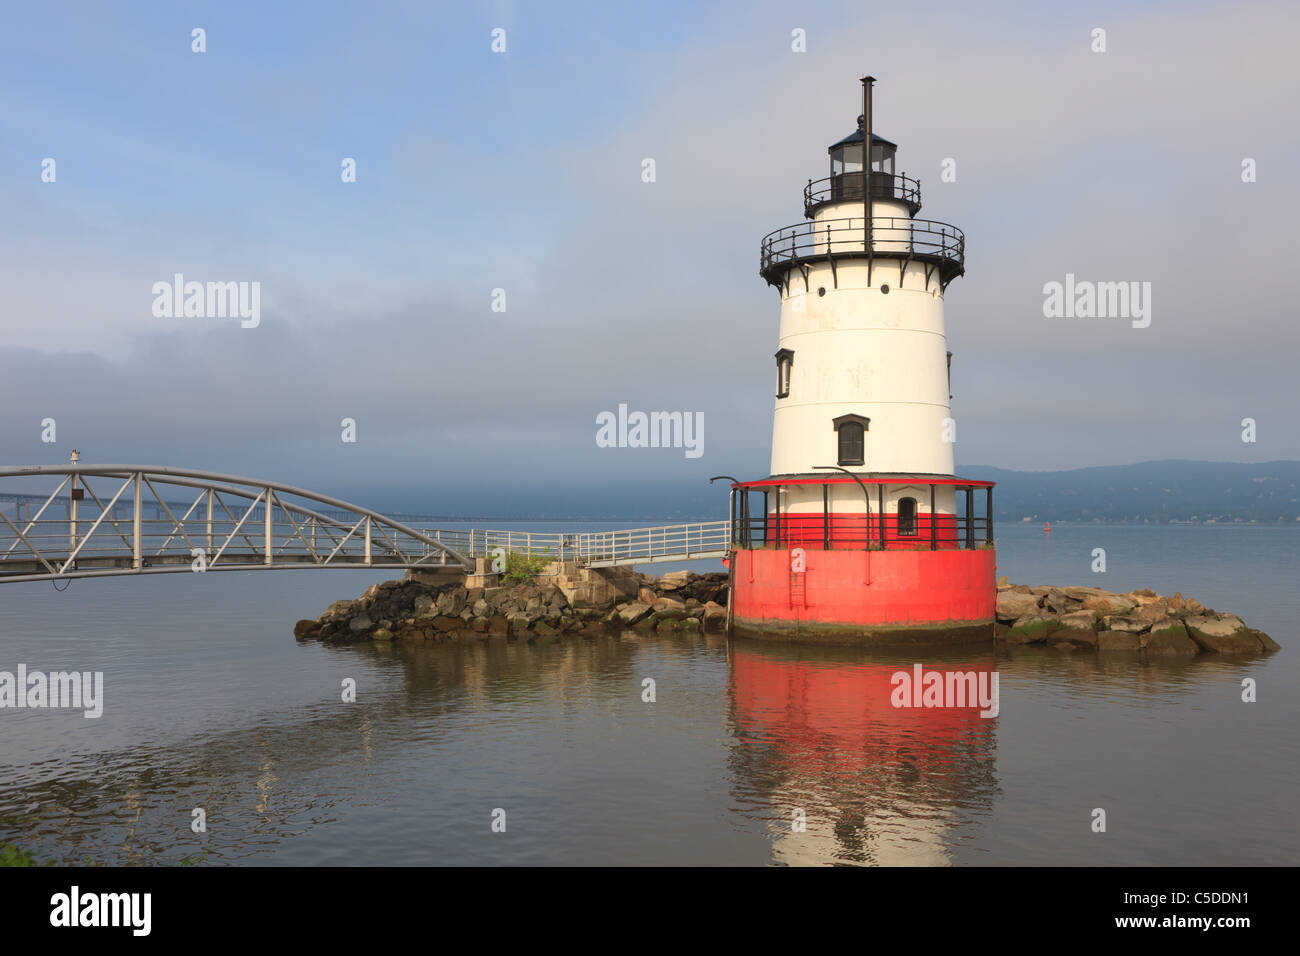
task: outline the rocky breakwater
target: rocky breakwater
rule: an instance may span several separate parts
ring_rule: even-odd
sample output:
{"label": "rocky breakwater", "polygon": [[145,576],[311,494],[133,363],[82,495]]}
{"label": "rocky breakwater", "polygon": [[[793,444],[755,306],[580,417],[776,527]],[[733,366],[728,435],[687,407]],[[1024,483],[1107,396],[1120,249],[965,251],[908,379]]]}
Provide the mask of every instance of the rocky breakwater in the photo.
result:
{"label": "rocky breakwater", "polygon": [[726,574],[717,573],[672,572],[657,578],[623,569],[568,569],[522,582],[469,587],[462,581],[450,582],[422,572],[408,572],[405,579],[382,582],[369,588],[359,599],[334,602],[318,619],[299,621],[293,630],[297,638],[344,643],[364,641],[534,640],[621,632],[626,629],[663,632],[724,630],[726,621]]}
{"label": "rocky breakwater", "polygon": [[1248,656],[1281,649],[1268,635],[1248,627],[1237,615],[1217,612],[1181,595],[1163,596],[1148,588],[1119,594],[1094,587],[1063,587],[1010,585],[1002,578],[998,583],[996,638],[1011,645],[1044,644],[1070,650],[1141,652],[1150,655],[1194,656],[1203,653]]}

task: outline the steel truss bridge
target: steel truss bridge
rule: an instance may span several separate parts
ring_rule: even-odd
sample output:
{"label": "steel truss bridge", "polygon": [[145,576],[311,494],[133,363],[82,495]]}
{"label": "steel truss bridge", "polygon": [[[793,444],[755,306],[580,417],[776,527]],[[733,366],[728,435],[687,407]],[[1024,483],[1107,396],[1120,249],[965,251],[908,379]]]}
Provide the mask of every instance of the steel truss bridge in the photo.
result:
{"label": "steel truss bridge", "polygon": [[415,529],[369,509],[289,485],[204,471],[141,465],[96,465],[76,463],[58,466],[0,467],[0,583],[196,571],[363,568],[474,570],[476,558],[502,558],[511,553],[542,555],[591,567],[683,561],[725,557],[730,553],[732,526],[728,520],[626,530],[570,533],[455,529]]}

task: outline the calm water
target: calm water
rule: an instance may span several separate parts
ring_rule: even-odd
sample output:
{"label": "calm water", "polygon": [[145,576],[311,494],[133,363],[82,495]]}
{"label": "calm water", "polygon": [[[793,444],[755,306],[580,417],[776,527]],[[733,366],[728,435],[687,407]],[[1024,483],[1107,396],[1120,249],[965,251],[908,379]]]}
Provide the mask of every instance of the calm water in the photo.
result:
{"label": "calm water", "polygon": [[[138,580],[79,580],[60,595],[48,583],[0,585],[0,668],[103,670],[106,684],[104,716],[96,721],[57,711],[0,710],[0,839],[64,862],[171,864],[205,853],[204,864],[671,864],[867,863],[982,864],[1295,864],[1299,858],[1300,598],[1300,528],[1056,526],[1049,538],[1023,525],[999,531],[1000,571],[1016,581],[1180,590],[1270,633],[1285,649],[1267,660],[1148,663],[1039,649],[922,658],[927,667],[998,668],[1002,711],[993,721],[954,711],[895,710],[880,704],[890,673],[918,659],[842,650],[789,649],[707,638],[623,637],[535,646],[499,643],[437,647],[330,647],[293,641],[292,625],[383,577],[351,571],[170,575]],[[1107,548],[1108,573],[1089,572],[1094,547]],[[1258,681],[1258,703],[1239,700],[1244,676]],[[208,834],[189,830],[194,807],[207,810]],[[1108,833],[1089,831],[1094,807],[1106,809]],[[356,704],[339,700],[345,677],[357,682]],[[506,833],[490,831],[495,808],[506,811]],[[655,680],[657,702],[641,701],[643,679]],[[797,811],[807,831],[791,832]]]}

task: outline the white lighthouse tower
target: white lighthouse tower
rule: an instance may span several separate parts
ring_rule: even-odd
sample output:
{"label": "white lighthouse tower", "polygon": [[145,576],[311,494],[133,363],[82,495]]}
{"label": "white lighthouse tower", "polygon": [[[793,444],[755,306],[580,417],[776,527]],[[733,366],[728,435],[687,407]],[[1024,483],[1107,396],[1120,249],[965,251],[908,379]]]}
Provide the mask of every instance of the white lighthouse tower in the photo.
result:
{"label": "white lighthouse tower", "polygon": [[[832,636],[873,641],[991,635],[995,599],[991,515],[992,483],[962,479],[954,474],[955,425],[951,410],[951,353],[947,348],[944,301],[948,284],[964,272],[965,237],[953,225],[922,218],[920,183],[895,170],[897,145],[872,132],[872,77],[862,79],[862,112],[855,131],[829,146],[829,176],[804,188],[804,223],[775,230],[762,243],[760,273],[781,295],[771,475],[759,481],[737,483],[734,610],[737,629],[762,634]],[[761,520],[755,521],[749,499],[762,492]],[[983,490],[984,517],[976,515],[975,490]]]}

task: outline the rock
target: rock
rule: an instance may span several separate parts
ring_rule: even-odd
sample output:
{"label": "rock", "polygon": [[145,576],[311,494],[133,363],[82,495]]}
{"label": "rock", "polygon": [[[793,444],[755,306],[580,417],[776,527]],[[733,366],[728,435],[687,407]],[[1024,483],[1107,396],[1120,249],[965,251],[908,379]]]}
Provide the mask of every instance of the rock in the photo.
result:
{"label": "rock", "polygon": [[1083,600],[1084,609],[1096,610],[1106,615],[1126,614],[1134,610],[1137,606],[1137,602],[1125,595],[1114,594],[1107,592],[1100,595],[1091,596]]}
{"label": "rock", "polygon": [[486,600],[480,598],[473,603],[472,612],[476,618],[486,618],[491,612],[490,606]]}
{"label": "rock", "polygon": [[1137,632],[1104,630],[1097,633],[1097,647],[1099,651],[1140,651],[1142,639]]}
{"label": "rock", "polygon": [[430,596],[426,594],[419,594],[414,601],[414,608],[415,612],[418,617],[428,617],[434,615],[434,599]]}
{"label": "rock", "polygon": [[1263,651],[1268,652],[1276,651],[1282,648],[1266,634],[1261,631],[1253,629],[1249,629],[1260,643]]}
{"label": "rock", "polygon": [[677,590],[687,585],[691,580],[694,575],[689,571],[678,571],[665,574],[658,580],[658,588],[662,591],[670,591]]}
{"label": "rock", "polygon": [[1004,575],[1005,576],[998,577],[996,581],[996,589],[1001,590],[1011,587],[1008,577]]}
{"label": "rock", "polygon": [[391,641],[394,639],[394,635],[392,631],[386,628],[378,628],[371,635],[372,640],[384,642],[385,641]]}
{"label": "rock", "polygon": [[470,623],[471,628],[476,632],[483,633],[487,632],[489,629],[489,620],[485,617],[475,617]]}
{"label": "rock", "polygon": [[295,624],[293,632],[295,637],[299,639],[306,637],[319,629],[319,625],[316,621],[303,619],[299,621]]}
{"label": "rock", "polygon": [[1132,616],[1148,622],[1148,623],[1168,618],[1169,614],[1166,606],[1163,601],[1158,599],[1157,601],[1139,605],[1139,606]]}
{"label": "rock", "polygon": [[663,619],[677,619],[685,616],[686,606],[683,601],[670,597],[662,597],[655,601],[652,606],[654,611]]}
{"label": "rock", "polygon": [[1098,616],[1097,612],[1090,610],[1084,610],[1064,614],[1059,618],[1060,627],[1046,635],[1049,644],[1068,643],[1084,646],[1095,646],[1097,641],[1095,626]]}
{"label": "rock", "polygon": [[1072,598],[1062,590],[1053,588],[1042,599],[1042,604],[1045,609],[1058,615],[1070,612],[1079,609],[1079,602]]}
{"label": "rock", "polygon": [[1188,636],[1187,631],[1181,622],[1169,622],[1165,624],[1159,621],[1145,637],[1145,648],[1148,654],[1176,656],[1195,656],[1198,652],[1198,645]]}
{"label": "rock", "polygon": [[725,626],[727,614],[726,608],[714,601],[709,601],[703,605],[703,624],[706,629],[721,628]]}
{"label": "rock", "polygon": [[1063,628],[1094,631],[1099,617],[1098,612],[1091,610],[1079,610],[1062,615],[1059,619]]}
{"label": "rock", "polygon": [[1064,594],[1073,599],[1081,602],[1092,597],[1108,596],[1112,593],[1099,588],[1080,586],[1069,586],[1061,589]]}
{"label": "rock", "polygon": [[1148,588],[1144,588],[1128,592],[1127,596],[1133,600],[1140,607],[1162,600],[1160,595],[1156,592]]}
{"label": "rock", "polygon": [[1189,615],[1182,620],[1189,635],[1195,643],[1205,650],[1221,654],[1257,654],[1263,649],[1261,644],[1249,631],[1237,617],[1229,615],[1219,619],[1201,616]]}
{"label": "rock", "polygon": [[1139,634],[1151,628],[1153,621],[1149,619],[1137,616],[1110,615],[1105,618],[1105,627],[1112,632],[1121,632]]}
{"label": "rock", "polygon": [[653,605],[658,598],[654,591],[647,587],[641,587],[638,592],[638,600],[642,603],[649,605]]}
{"label": "rock", "polygon": [[558,636],[559,632],[545,621],[539,621],[531,627],[534,633],[541,637],[554,637]]}
{"label": "rock", "polygon": [[998,592],[997,596],[996,611],[997,618],[1005,622],[1012,622],[1038,612],[1038,597],[1034,595],[1007,590]]}
{"label": "rock", "polygon": [[1053,616],[1041,614],[1031,614],[1016,620],[1003,637],[1005,642],[1011,644],[1022,644],[1041,643],[1045,642],[1049,634],[1059,627],[1059,621]]}
{"label": "rock", "polygon": [[631,625],[635,624],[651,614],[653,610],[652,606],[637,602],[637,603],[627,605],[617,612],[617,616],[624,624]]}
{"label": "rock", "polygon": [[362,613],[350,618],[349,627],[354,634],[369,630],[373,627],[373,623],[369,616],[364,613]]}
{"label": "rock", "polygon": [[322,619],[339,619],[351,617],[351,612],[358,602],[349,600],[341,600],[333,603],[328,607],[322,617]]}
{"label": "rock", "polygon": [[436,604],[439,615],[458,616],[464,608],[467,592],[467,588],[457,587],[444,592],[438,596]]}
{"label": "rock", "polygon": [[491,606],[499,606],[512,596],[512,589],[508,587],[489,587],[483,589],[482,598]]}

